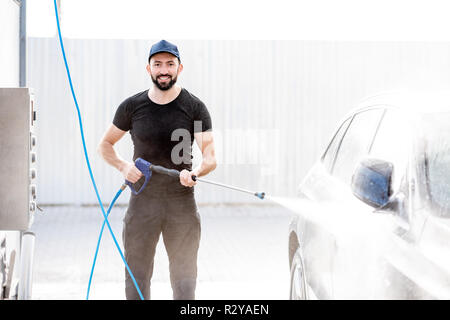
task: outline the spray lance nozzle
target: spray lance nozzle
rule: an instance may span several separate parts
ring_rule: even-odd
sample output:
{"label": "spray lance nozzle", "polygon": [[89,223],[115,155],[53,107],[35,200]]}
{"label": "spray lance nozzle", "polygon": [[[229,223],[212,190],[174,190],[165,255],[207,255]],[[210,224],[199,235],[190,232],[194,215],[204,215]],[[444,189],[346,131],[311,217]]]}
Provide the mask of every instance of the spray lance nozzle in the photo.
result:
{"label": "spray lance nozzle", "polygon": [[264,199],[265,195],[265,192],[258,192],[254,194],[256,196],[261,199]]}

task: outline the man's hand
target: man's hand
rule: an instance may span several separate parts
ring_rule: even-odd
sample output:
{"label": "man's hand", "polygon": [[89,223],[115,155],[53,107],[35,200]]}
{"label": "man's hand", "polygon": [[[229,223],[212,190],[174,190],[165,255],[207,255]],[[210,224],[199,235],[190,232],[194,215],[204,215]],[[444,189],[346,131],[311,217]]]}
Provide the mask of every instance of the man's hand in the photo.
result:
{"label": "man's hand", "polygon": [[142,172],[132,163],[124,161],[124,164],[121,166],[120,171],[126,180],[134,184],[135,183],[143,176]]}
{"label": "man's hand", "polygon": [[197,174],[193,171],[189,171],[185,169],[180,172],[180,183],[184,186],[191,187],[195,185],[196,185],[197,182],[191,179],[193,178],[190,177]]}

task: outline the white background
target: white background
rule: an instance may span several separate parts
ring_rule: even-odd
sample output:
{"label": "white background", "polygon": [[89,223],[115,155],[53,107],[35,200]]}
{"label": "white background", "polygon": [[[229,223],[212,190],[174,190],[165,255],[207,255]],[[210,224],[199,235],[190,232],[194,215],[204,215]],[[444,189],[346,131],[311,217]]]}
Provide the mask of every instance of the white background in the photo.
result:
{"label": "white background", "polygon": [[[229,0],[225,1],[207,0],[173,0],[169,2],[161,1],[135,0],[62,0],[62,31],[65,37],[84,38],[137,38],[215,39],[254,40],[268,39],[273,40],[341,40],[405,41],[450,41],[450,19],[448,19],[448,0],[339,0],[290,1],[286,0],[269,1],[265,0]],[[28,33],[30,37],[53,36],[55,31],[53,0],[30,0],[28,4]]]}

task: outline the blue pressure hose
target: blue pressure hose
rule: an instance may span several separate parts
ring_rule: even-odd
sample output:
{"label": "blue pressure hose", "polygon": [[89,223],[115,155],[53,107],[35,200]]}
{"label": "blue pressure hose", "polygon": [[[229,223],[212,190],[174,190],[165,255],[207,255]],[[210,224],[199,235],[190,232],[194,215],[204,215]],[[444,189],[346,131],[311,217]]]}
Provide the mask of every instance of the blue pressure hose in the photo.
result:
{"label": "blue pressure hose", "polygon": [[[101,235],[103,231],[104,225],[106,223],[117,249],[120,254],[123,261],[127,269],[140,296],[141,300],[145,300],[134,277],[130,269],[122,252],[115,236],[110,225],[101,200],[99,194],[92,171],[90,164],[85,142],[84,133],[81,116],[80,110],[78,104],[75,94],[69,69],[64,48],[61,32],[58,12],[56,0],[54,0],[55,15],[56,19],[59,39],[60,45],[69,82],[72,95],[77,111],[82,142],[83,146],[84,154],[86,162],[89,172],[90,176],[96,195],[98,201],[104,218],[104,222],[99,239],[97,246],[97,251],[100,243]],[[93,269],[94,269],[97,252],[96,254],[90,277],[88,289],[87,298],[88,300]],[[115,201],[122,192],[122,187],[115,197],[108,210],[108,215]]]}
{"label": "blue pressure hose", "polygon": [[[91,285],[93,274],[95,267],[96,262],[101,241],[104,229],[107,220],[106,218],[103,222],[100,233],[97,243],[96,249],[90,275],[89,280],[86,298],[87,301],[89,298],[89,296]],[[110,212],[114,205],[117,199],[120,195],[122,192],[124,188],[121,188],[117,193],[111,203],[107,211],[107,212],[106,216],[109,217]],[[139,290],[138,285],[136,288]]]}

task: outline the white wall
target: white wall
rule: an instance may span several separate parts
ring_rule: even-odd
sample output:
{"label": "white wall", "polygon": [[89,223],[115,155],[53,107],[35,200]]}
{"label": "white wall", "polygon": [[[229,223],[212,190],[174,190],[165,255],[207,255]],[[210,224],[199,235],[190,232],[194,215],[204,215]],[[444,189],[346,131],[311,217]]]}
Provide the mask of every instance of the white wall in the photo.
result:
{"label": "white wall", "polygon": [[19,86],[19,61],[20,57],[19,52],[19,30],[20,26],[19,22],[20,14],[20,7],[14,0],[0,0],[0,20],[1,24],[0,31],[0,87],[15,87]]}
{"label": "white wall", "polygon": [[[205,102],[212,114],[219,166],[209,179],[275,195],[295,195],[297,186],[308,170],[321,154],[339,121],[360,99],[383,90],[403,88],[450,87],[450,43],[418,42],[347,42],[325,41],[267,41],[171,40],[179,46],[185,68],[180,79],[181,84]],[[96,200],[84,160],[75,108],[70,92],[57,38],[30,38],[28,44],[29,85],[35,89],[38,111],[38,203],[96,204]],[[82,113],[88,150],[102,200],[109,203],[123,181],[121,175],[97,156],[95,149],[104,131],[110,124],[118,104],[126,97],[151,86],[145,69],[147,53],[154,40],[83,40],[66,39],[65,44],[73,81]],[[257,198],[213,186],[197,184],[198,202],[262,202]],[[131,160],[132,150],[131,140],[128,135],[119,143],[118,150],[122,156]],[[127,203],[128,192],[119,199],[119,203]]]}

